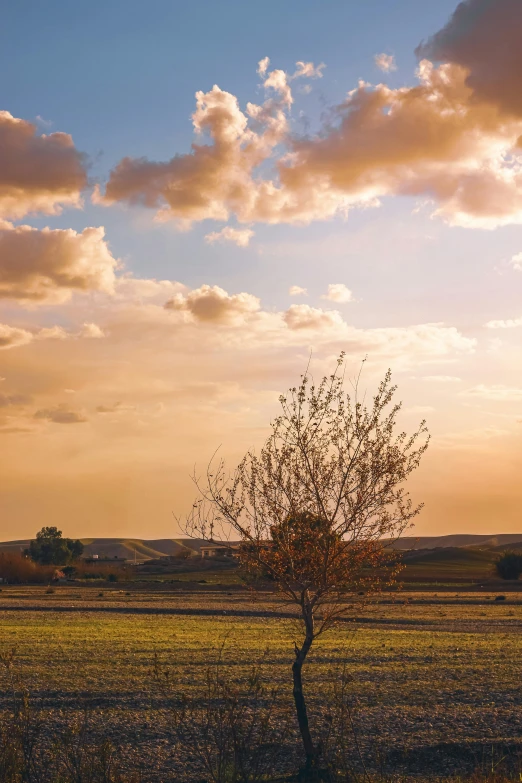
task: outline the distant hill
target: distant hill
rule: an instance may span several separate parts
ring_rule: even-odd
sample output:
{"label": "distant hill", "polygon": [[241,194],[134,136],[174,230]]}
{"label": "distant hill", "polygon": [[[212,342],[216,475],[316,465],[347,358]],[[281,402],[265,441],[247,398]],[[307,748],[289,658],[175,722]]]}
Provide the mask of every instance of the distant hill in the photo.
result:
{"label": "distant hill", "polygon": [[[111,558],[117,557],[132,560],[136,557],[140,561],[148,560],[170,555],[176,555],[184,551],[189,551],[197,554],[205,541],[197,539],[169,539],[147,540],[127,538],[84,538],[80,539],[84,545],[84,555],[90,556],[95,555]],[[27,539],[0,543],[0,551],[18,552],[28,547],[31,540]]]}
{"label": "distant hill", "polygon": [[405,537],[394,543],[393,548],[401,550],[423,550],[439,548],[453,548],[472,547],[494,549],[508,549],[518,544],[522,547],[522,533],[520,534],[505,534],[487,535],[465,534],[455,534],[443,536],[425,537]]}
{"label": "distant hill", "polygon": [[[97,555],[104,557],[132,560],[136,557],[139,561],[144,561],[170,555],[176,555],[185,550],[198,554],[205,542],[200,539],[173,538],[152,540],[128,538],[83,538],[84,552],[87,556]],[[431,551],[441,549],[453,550],[472,549],[486,549],[499,552],[509,549],[522,549],[522,533],[520,534],[508,534],[486,535],[462,534],[428,537],[405,537],[394,543],[393,548],[402,551]],[[0,543],[0,551],[21,551],[29,546],[30,541],[27,539]]]}
{"label": "distant hill", "polygon": [[475,579],[486,580],[494,576],[494,565],[498,557],[498,553],[494,548],[484,549],[469,547],[441,547],[434,549],[404,551],[403,562],[406,567],[400,578],[406,581],[424,580],[465,579]]}

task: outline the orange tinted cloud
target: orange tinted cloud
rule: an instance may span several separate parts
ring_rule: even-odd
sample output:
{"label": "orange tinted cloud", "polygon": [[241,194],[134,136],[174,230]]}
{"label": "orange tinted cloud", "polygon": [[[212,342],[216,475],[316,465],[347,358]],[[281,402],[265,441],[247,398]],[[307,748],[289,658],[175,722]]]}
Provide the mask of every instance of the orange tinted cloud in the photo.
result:
{"label": "orange tinted cloud", "polygon": [[34,419],[42,419],[59,424],[68,424],[85,423],[87,420],[86,416],[81,412],[76,411],[70,408],[66,405],[62,404],[52,408],[37,410],[34,415]]}
{"label": "orange tinted cloud", "polygon": [[336,212],[335,193],[340,203],[381,197],[388,194],[430,197],[437,205],[437,212],[453,223],[487,225],[522,221],[522,174],[505,156],[515,147],[522,131],[522,121],[501,117],[495,105],[473,101],[471,89],[466,85],[466,71],[457,65],[446,64],[436,68],[426,59],[419,64],[419,86],[393,90],[382,84],[374,87],[361,83],[337,109],[339,124],[321,138],[294,142],[291,160],[280,164],[280,178],[283,189],[295,193],[328,192],[331,198],[330,209],[332,215]]}
{"label": "orange tinted cloud", "polygon": [[77,151],[70,135],[63,133],[55,133],[38,136],[36,126],[24,120],[16,118],[6,111],[0,111],[0,217],[18,219],[29,213],[38,212],[53,214],[60,212],[63,206],[79,206],[81,190],[87,185],[87,178],[82,154]]}
{"label": "orange tinted cloud", "polygon": [[245,316],[257,312],[260,308],[259,299],[251,294],[245,293],[230,295],[224,290],[217,286],[204,285],[186,294],[178,294],[164,305],[166,309],[176,311],[189,313],[196,321],[224,323],[234,323],[241,319]]}
{"label": "orange tinted cloud", "polygon": [[210,244],[214,244],[216,242],[230,242],[237,245],[239,247],[248,247],[250,240],[254,235],[254,232],[250,229],[235,229],[229,226],[227,226],[218,232],[212,232],[205,236],[205,241]]}
{"label": "orange tinted cloud", "polygon": [[46,228],[39,230],[26,225],[15,227],[4,222],[0,227],[0,297],[37,302],[62,302],[70,298],[72,292],[94,290],[109,292],[113,290],[115,278],[114,271],[117,263],[104,240],[104,227],[84,229],[80,234],[71,229],[62,230]]}
{"label": "orange tinted cloud", "polygon": [[420,45],[417,50],[418,55],[432,60],[457,64],[466,70],[466,84],[472,89],[474,100],[496,105],[505,113],[522,117],[522,92],[520,86],[522,75],[522,49],[521,42],[522,20],[522,3],[518,0],[467,0],[460,3],[446,26],[427,42]]}
{"label": "orange tinted cloud", "polygon": [[13,348],[27,344],[32,341],[33,335],[30,331],[0,323],[0,350]]}
{"label": "orange tinted cloud", "polygon": [[[434,212],[452,224],[489,228],[522,221],[522,173],[519,157],[522,134],[522,101],[519,86],[522,75],[522,51],[518,39],[522,23],[521,0],[472,0],[461,4],[447,26],[418,50],[422,56],[415,86],[391,89],[383,83],[373,86],[361,82],[333,112],[334,119],[316,135],[301,140],[291,136],[288,115],[293,100],[291,85],[293,78],[322,76],[321,66],[300,62],[294,75],[269,67],[268,57],[258,64],[268,97],[262,105],[250,104],[242,111],[235,96],[214,87],[209,93],[198,92],[193,122],[196,133],[207,132],[211,143],[193,145],[191,153],[174,157],[166,163],[153,163],[143,159],[124,158],[111,173],[104,200],[142,204],[157,209],[159,219],[173,219],[184,224],[209,218],[225,222],[232,214],[242,223],[305,223],[345,213],[354,206],[377,205],[385,195],[404,195],[434,202]],[[260,172],[259,165],[269,161],[273,165]],[[391,69],[393,59],[378,61]],[[437,68],[425,55],[442,62]]]}

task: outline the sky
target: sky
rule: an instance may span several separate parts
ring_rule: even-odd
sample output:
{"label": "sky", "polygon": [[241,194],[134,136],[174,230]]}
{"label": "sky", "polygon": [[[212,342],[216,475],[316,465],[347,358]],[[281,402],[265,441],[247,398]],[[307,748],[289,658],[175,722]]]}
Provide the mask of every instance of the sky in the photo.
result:
{"label": "sky", "polygon": [[415,501],[424,503],[414,534],[522,532],[522,99],[521,0],[472,0],[431,4],[385,0],[264,3],[159,0],[36,4],[21,0],[5,8],[0,36],[0,344],[0,539],[30,538],[43,525],[58,525],[67,536],[173,537],[181,534],[176,519],[190,509],[194,493],[192,471],[204,468],[217,446],[230,465],[261,445],[278,410],[278,394],[298,382],[310,356],[314,378],[331,372],[341,350],[346,352],[347,377],[357,374],[365,356],[362,384],[371,394],[389,366],[402,403],[401,424],[411,431],[425,418],[432,437],[429,449],[409,486]]}

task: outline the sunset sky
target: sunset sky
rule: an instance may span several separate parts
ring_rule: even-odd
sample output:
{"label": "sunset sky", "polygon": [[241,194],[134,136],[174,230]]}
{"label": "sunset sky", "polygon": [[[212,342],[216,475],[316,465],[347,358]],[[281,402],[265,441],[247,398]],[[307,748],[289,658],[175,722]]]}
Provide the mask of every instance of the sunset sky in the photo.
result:
{"label": "sunset sky", "polygon": [[389,366],[399,387],[405,428],[413,430],[424,417],[432,435],[431,447],[410,486],[415,499],[426,503],[414,531],[419,534],[522,532],[522,0],[421,3],[408,0],[245,2],[241,0],[46,2],[19,1],[5,6],[0,33],[2,80],[0,122],[0,540],[30,537],[45,524],[57,524],[65,535],[158,538],[180,535],[173,517],[191,507],[193,465],[204,466],[218,445],[232,465],[247,448],[260,445],[278,406],[278,394],[298,381],[311,353],[314,377],[333,370],[338,352],[346,351],[349,376],[367,355],[362,384],[370,393]]}

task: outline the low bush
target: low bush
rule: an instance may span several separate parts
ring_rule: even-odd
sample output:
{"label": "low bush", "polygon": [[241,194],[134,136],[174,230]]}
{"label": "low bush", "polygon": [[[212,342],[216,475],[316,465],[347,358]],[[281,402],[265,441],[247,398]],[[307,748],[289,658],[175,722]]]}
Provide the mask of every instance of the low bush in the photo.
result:
{"label": "low bush", "polygon": [[169,670],[161,666],[156,655],[153,669],[154,681],[164,695],[172,699],[170,712],[172,729],[180,759],[193,769],[197,768],[206,775],[205,779],[214,783],[254,783],[278,779],[288,765],[288,752],[285,741],[289,738],[290,713],[281,712],[278,690],[268,686],[262,677],[262,662],[253,666],[247,679],[240,681],[230,667],[223,663],[222,650],[215,663],[207,668],[204,695],[191,696],[181,689],[179,681],[171,680]]}
{"label": "low bush", "polygon": [[34,562],[20,553],[0,552],[0,578],[9,584],[20,584],[24,583],[41,584],[49,583],[52,579],[56,568],[53,566],[43,566]]}
{"label": "low bush", "polygon": [[505,552],[500,556],[495,565],[498,576],[505,580],[518,580],[522,572],[522,552]]}
{"label": "low bush", "polygon": [[5,783],[138,783],[138,778],[122,774],[115,748],[106,740],[101,740],[94,737],[92,716],[88,709],[65,725],[52,722],[51,711],[37,707],[24,687],[17,669],[14,652],[0,655],[1,691],[9,696],[9,709],[0,715],[0,782]]}

